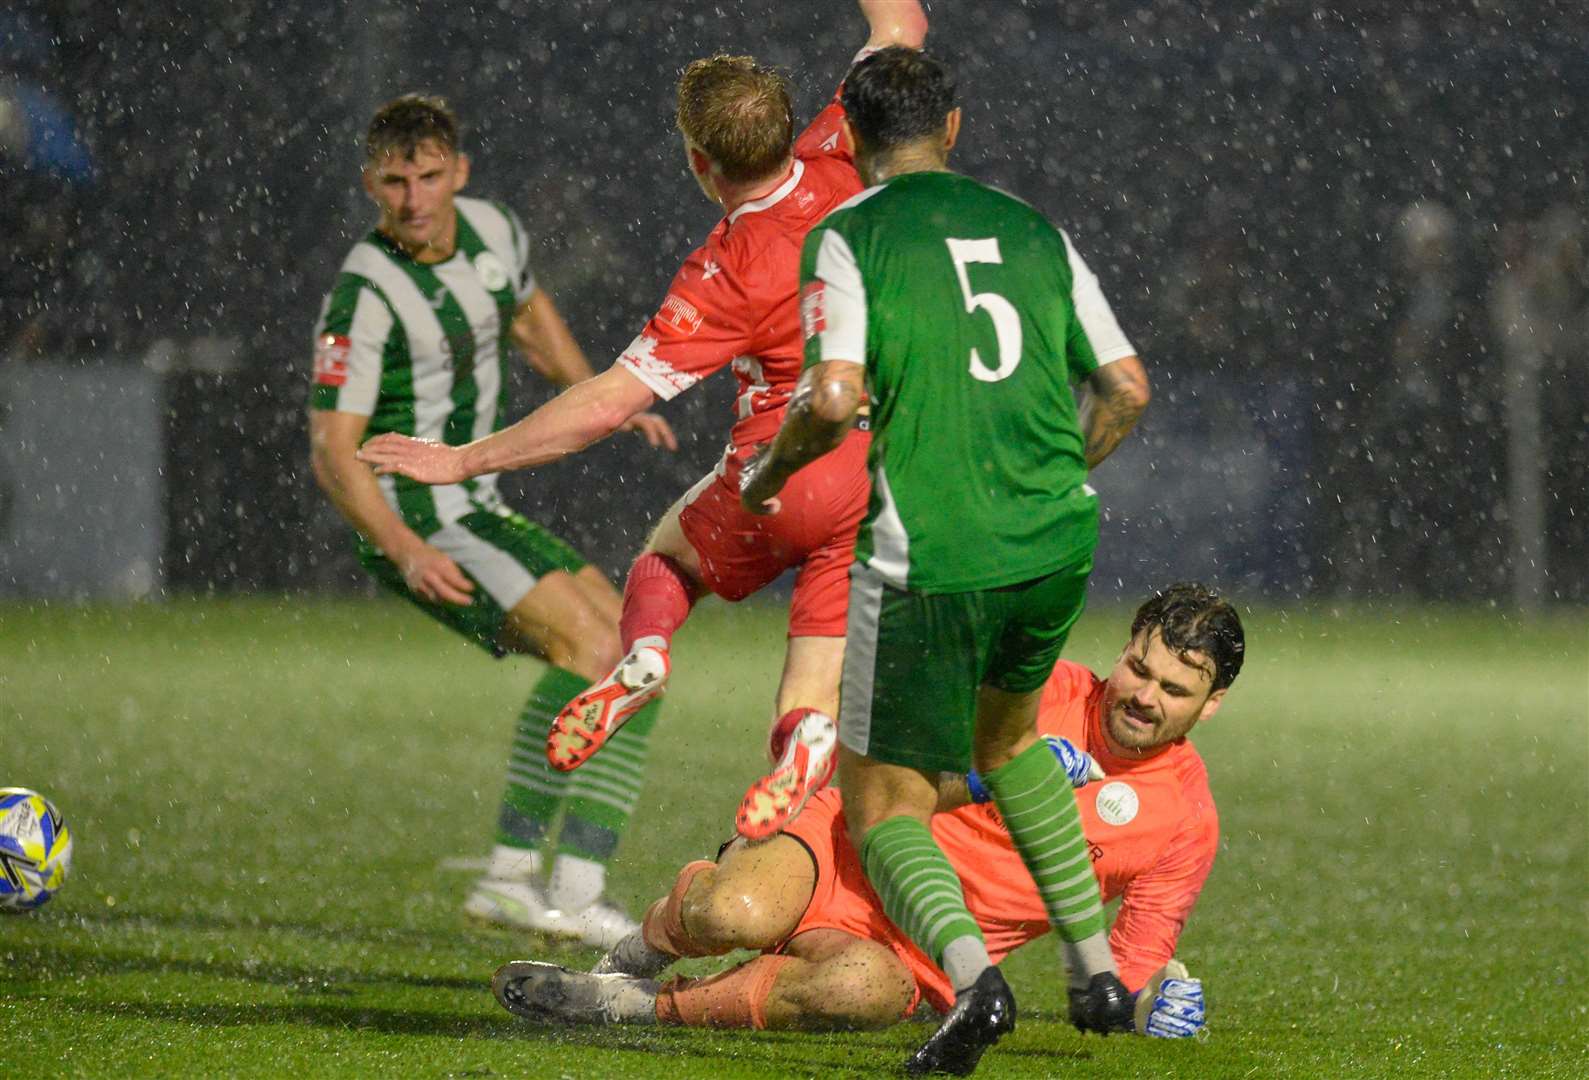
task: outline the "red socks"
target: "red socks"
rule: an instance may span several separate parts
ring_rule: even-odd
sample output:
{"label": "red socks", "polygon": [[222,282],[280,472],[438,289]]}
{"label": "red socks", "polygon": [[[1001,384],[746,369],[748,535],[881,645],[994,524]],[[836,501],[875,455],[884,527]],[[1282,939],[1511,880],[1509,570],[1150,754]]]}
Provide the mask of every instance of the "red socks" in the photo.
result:
{"label": "red socks", "polygon": [[669,556],[648,552],[638,558],[631,569],[625,583],[620,621],[621,644],[626,654],[639,638],[659,637],[670,644],[673,635],[689,616],[695,599],[695,584],[682,566]]}

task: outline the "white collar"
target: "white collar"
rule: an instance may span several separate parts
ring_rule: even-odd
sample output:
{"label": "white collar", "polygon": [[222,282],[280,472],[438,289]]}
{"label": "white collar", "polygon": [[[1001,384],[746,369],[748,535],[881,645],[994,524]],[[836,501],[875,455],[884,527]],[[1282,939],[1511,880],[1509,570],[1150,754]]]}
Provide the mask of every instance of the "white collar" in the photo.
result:
{"label": "white collar", "polygon": [[743,214],[762,211],[778,203],[792,192],[799,183],[803,175],[804,169],[803,161],[797,158],[794,163],[790,176],[777,188],[766,196],[742,204],[727,216],[727,220],[731,225]]}

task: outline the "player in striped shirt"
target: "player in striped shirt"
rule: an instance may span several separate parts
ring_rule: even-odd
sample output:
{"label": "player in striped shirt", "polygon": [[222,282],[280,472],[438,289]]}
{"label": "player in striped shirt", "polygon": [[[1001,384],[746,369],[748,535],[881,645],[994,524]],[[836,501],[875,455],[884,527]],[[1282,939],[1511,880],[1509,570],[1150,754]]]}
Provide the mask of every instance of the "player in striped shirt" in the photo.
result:
{"label": "player in striped shirt", "polygon": [[[626,939],[589,975],[524,960],[505,965],[495,981],[497,996],[509,1010],[535,1020],[789,1029],[886,1027],[912,1013],[922,999],[946,1013],[956,999],[947,975],[886,916],[844,827],[837,791],[822,791],[781,835],[763,844],[730,844],[716,861],[693,861],[682,870],[673,889],[650,908],[641,932]],[[1215,860],[1220,827],[1203,760],[1186,736],[1217,712],[1244,662],[1244,632],[1236,609],[1207,586],[1180,583],[1150,597],[1135,613],[1130,636],[1106,681],[1074,662],[1059,661],[1043,689],[1035,727],[1037,734],[1066,742],[1068,783],[1089,778],[1082,750],[1107,775],[1076,792],[1094,874],[1105,900],[1121,899],[1108,939],[1122,982],[1136,996],[1136,1029],[1143,1034],[1178,1038],[1195,1034],[1205,1023],[1201,983],[1174,959],[1180,936]],[[1047,933],[1050,923],[1043,903],[993,805],[966,801],[981,779],[946,776],[940,780],[940,808],[931,829],[964,883],[966,901],[996,959]],[[654,978],[678,958],[726,954],[736,949],[758,949],[762,955],[717,975],[658,984]]]}
{"label": "player in striped shirt", "polygon": [[[318,483],[354,531],[359,560],[375,579],[484,649],[533,654],[549,664],[519,719],[490,867],[465,904],[472,915],[606,944],[622,936],[634,923],[601,899],[608,863],[639,792],[651,715],[643,718],[595,771],[572,778],[547,768],[541,750],[552,719],[565,702],[609,670],[620,654],[617,620],[620,596],[604,576],[561,539],[505,506],[492,474],[431,488],[402,477],[377,477],[355,457],[363,440],[388,431],[462,444],[501,427],[509,352],[522,351],[537,372],[562,387],[589,378],[592,371],[545,290],[538,287],[528,262],[528,240],[521,223],[505,206],[457,194],[469,178],[470,159],[460,150],[457,119],[441,99],[407,95],[382,106],[368,128],[362,184],[380,211],[379,223],[347,256],[317,320],[310,419],[313,470]],[[625,422],[656,445],[677,446],[662,418],[641,412]],[[535,884],[551,827],[562,816],[547,896]]]}
{"label": "player in striped shirt", "polygon": [[[671,669],[671,640],[699,597],[711,592],[733,602],[745,598],[791,569],[797,573],[790,607],[787,648],[773,715],[783,720],[803,718],[804,729],[769,775],[754,783],[740,807],[739,826],[745,836],[769,836],[831,775],[847,604],[848,573],[870,486],[864,467],[870,437],[861,423],[828,460],[792,479],[777,515],[760,518],[739,504],[738,480],[745,463],[779,428],[802,365],[798,288],[800,244],[824,215],[861,190],[838,101],[831,102],[797,138],[784,80],[749,57],[717,56],[689,64],[678,85],[677,119],[690,169],[704,191],[727,215],[678,271],[658,311],[607,371],[561,396],[501,433],[458,447],[390,435],[371,441],[360,454],[379,469],[430,482],[455,482],[486,472],[546,464],[608,435],[625,419],[659,399],[669,400],[726,366],[739,382],[734,422],[721,462],[670,508],[626,578],[621,626],[625,659],[605,678],[570,703],[555,724],[546,754],[556,769],[578,769],[645,703],[662,692]],[[919,47],[927,32],[926,18],[916,0],[858,0],[870,32],[862,56],[888,45]]]}

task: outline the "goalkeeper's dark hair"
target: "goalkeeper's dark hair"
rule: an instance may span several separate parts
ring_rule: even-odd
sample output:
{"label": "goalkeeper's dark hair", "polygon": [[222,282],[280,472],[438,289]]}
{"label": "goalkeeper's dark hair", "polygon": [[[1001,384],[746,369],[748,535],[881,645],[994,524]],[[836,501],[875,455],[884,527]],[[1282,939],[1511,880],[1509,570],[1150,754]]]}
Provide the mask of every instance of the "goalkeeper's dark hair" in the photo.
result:
{"label": "goalkeeper's dark hair", "polygon": [[923,51],[902,46],[891,46],[872,54],[854,67],[844,82],[841,100],[847,117],[857,136],[873,152],[886,151],[897,146],[936,135],[944,130],[947,116],[955,107],[956,79],[945,63]]}
{"label": "goalkeeper's dark hair", "polygon": [[[1213,692],[1229,687],[1243,666],[1245,646],[1244,631],[1237,610],[1213,589],[1198,583],[1181,582],[1158,591],[1138,609],[1131,627],[1132,638],[1157,630],[1166,647],[1185,662],[1210,674]],[[1207,658],[1206,663],[1192,658],[1195,653]],[[1214,671],[1208,672],[1207,663],[1213,663]]]}
{"label": "goalkeeper's dark hair", "polygon": [[450,154],[458,153],[461,137],[459,119],[444,99],[438,96],[409,93],[387,102],[378,109],[368,125],[365,140],[366,161],[374,165],[394,153],[406,160],[412,160],[421,146],[428,142],[434,142]]}

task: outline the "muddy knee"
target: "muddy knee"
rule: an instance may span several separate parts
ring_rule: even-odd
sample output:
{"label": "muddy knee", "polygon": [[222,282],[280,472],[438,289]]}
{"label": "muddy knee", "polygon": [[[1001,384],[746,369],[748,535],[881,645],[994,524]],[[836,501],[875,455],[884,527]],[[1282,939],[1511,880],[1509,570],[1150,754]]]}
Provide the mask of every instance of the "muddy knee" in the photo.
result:
{"label": "muddy knee", "polygon": [[696,942],[718,949],[757,948],[772,944],[762,940],[766,914],[759,899],[747,889],[720,882],[717,876],[702,874],[683,899],[681,911],[684,926]]}

